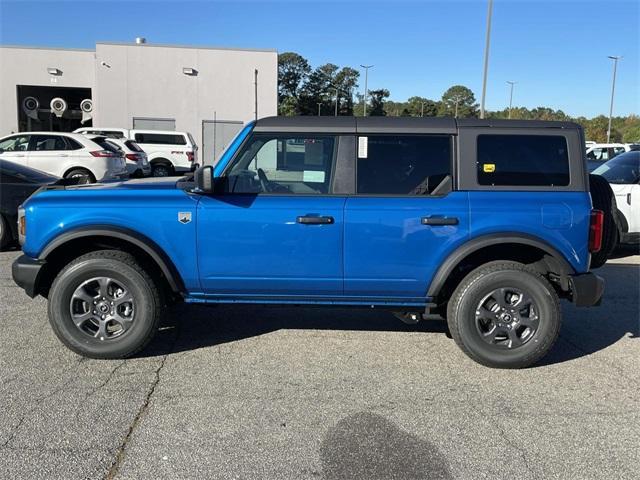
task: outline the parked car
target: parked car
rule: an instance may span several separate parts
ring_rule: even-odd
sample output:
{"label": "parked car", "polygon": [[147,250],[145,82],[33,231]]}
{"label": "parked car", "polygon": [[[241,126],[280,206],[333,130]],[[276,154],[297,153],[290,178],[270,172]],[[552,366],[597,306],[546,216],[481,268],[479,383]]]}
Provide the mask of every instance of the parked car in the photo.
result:
{"label": "parked car", "polygon": [[615,195],[618,212],[617,220],[619,241],[623,244],[640,244],[640,151],[634,150],[619,155],[596,169],[593,173],[603,176],[610,184]]}
{"label": "parked car", "polygon": [[123,139],[130,138],[128,129],[114,128],[103,128],[85,127],[74,130],[74,133],[89,135],[96,135],[105,136],[110,138]]}
{"label": "parked car", "polygon": [[171,176],[195,170],[198,166],[197,153],[198,147],[190,133],[186,132],[135,129],[131,130],[111,128],[84,127],[76,130],[77,133],[106,135],[115,138],[127,138],[135,141],[146,154],[151,165],[153,176]]}
{"label": "parked car", "polygon": [[445,317],[454,340],[469,357],[482,364],[502,368],[526,367],[542,358],[555,343],[561,324],[560,298],[584,307],[599,304],[605,282],[589,270],[601,264],[598,253],[611,247],[605,228],[611,216],[611,197],[601,201],[600,176],[591,188],[585,168],[581,126],[569,122],[387,117],[269,117],[248,124],[233,141],[215,166],[205,166],[181,179],[141,179],[100,187],[56,187],[31,196],[20,213],[23,254],[13,264],[13,279],[30,296],[47,296],[50,323],[60,340],[73,351],[92,358],[126,358],[143,348],[157,331],[166,298],[201,304],[231,303],[342,306],[388,309],[407,322],[437,315]]}
{"label": "parked car", "polygon": [[589,170],[591,172],[604,163],[620,154],[631,150],[630,144],[614,143],[594,143],[586,146],[586,154]]}
{"label": "parked car", "polygon": [[58,177],[0,158],[0,250],[10,244],[18,241],[17,223],[18,217],[18,207],[34,192],[42,186],[51,184],[57,181]]}
{"label": "parked car", "polygon": [[6,160],[12,161],[62,178],[78,178],[80,183],[91,183],[119,178],[127,175],[124,161],[120,155],[99,145],[85,136],[80,134],[56,132],[27,132],[15,134],[0,138],[0,155]]}
{"label": "parked car", "polygon": [[130,177],[145,177],[151,175],[151,167],[148,161],[146,153],[142,149],[135,141],[122,138],[115,138],[103,137],[106,144],[115,149],[123,155],[126,163],[126,167]]}

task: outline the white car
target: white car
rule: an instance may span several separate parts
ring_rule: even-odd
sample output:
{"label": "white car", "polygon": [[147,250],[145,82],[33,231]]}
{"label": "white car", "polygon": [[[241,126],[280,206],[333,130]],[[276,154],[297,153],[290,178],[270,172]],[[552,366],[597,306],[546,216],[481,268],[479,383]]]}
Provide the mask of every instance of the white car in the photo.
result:
{"label": "white car", "polygon": [[190,133],[186,132],[135,129],[131,130],[116,128],[83,127],[74,132],[88,134],[98,134],[115,138],[126,138],[135,141],[145,152],[151,165],[153,176],[170,176],[195,170],[198,166],[197,155],[198,147]]}
{"label": "white car", "polygon": [[619,237],[620,243],[640,243],[640,151],[630,151],[619,155],[597,168],[593,173],[603,176],[609,183],[615,195],[616,203],[619,213],[618,221]]}
{"label": "white car", "polygon": [[143,150],[135,141],[124,138],[102,137],[105,143],[114,147],[122,153],[126,163],[126,167],[130,177],[146,177],[151,175],[151,168],[146,154]]}
{"label": "white car", "polygon": [[83,135],[59,132],[25,132],[7,136],[0,138],[0,156],[5,159],[17,163],[60,177],[69,178],[79,178],[78,183],[90,183],[126,177],[127,172],[124,160],[121,155],[113,151],[106,149]]}

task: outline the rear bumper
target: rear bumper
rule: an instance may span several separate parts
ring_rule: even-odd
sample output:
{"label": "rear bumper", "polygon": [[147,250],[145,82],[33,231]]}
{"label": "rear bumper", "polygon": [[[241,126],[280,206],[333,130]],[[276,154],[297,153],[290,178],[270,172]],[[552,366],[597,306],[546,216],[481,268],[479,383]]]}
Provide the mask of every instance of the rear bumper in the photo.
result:
{"label": "rear bumper", "polygon": [[37,294],[36,289],[38,278],[42,268],[47,263],[43,260],[34,259],[25,255],[21,255],[12,263],[12,276],[14,281],[17,285],[25,290],[26,294],[32,298]]}
{"label": "rear bumper", "polygon": [[590,272],[587,273],[570,276],[570,285],[573,303],[577,306],[584,307],[600,305],[604,291],[605,285],[603,278]]}

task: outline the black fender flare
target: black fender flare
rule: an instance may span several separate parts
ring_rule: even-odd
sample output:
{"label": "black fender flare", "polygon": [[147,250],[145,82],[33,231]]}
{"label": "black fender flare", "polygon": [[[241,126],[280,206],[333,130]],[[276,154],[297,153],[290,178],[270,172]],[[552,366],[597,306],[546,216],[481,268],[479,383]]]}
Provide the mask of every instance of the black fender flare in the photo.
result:
{"label": "black fender flare", "polygon": [[49,255],[59,247],[70,241],[86,237],[109,237],[131,243],[142,250],[149,255],[158,266],[167,280],[172,290],[177,293],[186,291],[181,276],[173,263],[166,253],[152,240],[146,236],[128,228],[119,227],[108,225],[95,225],[93,226],[85,226],[62,233],[49,242],[44,248],[38,257],[38,260],[46,260]]}
{"label": "black fender flare", "polygon": [[479,236],[467,241],[452,252],[440,266],[432,280],[427,291],[427,296],[434,298],[438,295],[449,276],[460,262],[469,255],[483,248],[498,244],[520,244],[535,247],[543,251],[557,261],[562,270],[562,274],[569,275],[574,274],[575,270],[561,253],[556,249],[545,241],[528,234],[513,232],[507,233],[498,233]]}

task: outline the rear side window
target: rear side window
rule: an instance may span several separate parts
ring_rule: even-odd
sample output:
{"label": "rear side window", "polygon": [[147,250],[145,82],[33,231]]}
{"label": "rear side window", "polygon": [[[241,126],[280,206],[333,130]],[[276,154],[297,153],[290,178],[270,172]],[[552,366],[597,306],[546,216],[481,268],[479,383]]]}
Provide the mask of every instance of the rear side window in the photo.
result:
{"label": "rear side window", "polygon": [[358,136],[357,183],[357,194],[421,195],[431,195],[438,186],[451,179],[452,140],[450,136],[409,135],[405,136],[385,135]]}
{"label": "rear side window", "polygon": [[70,139],[68,139],[62,136],[52,135],[33,135],[29,151],[61,151],[78,149],[78,143]]}
{"label": "rear side window", "polygon": [[135,133],[135,139],[137,143],[146,144],[157,144],[180,145],[185,145],[187,144],[186,140],[184,136],[180,134],[169,134],[147,133]]}
{"label": "rear side window", "polygon": [[567,143],[564,136],[552,135],[479,135],[477,141],[477,176],[479,185],[514,186],[567,186],[570,181]]}
{"label": "rear side window", "polygon": [[132,151],[137,152],[143,152],[143,150],[136,142],[129,140],[128,140],[123,143]]}

